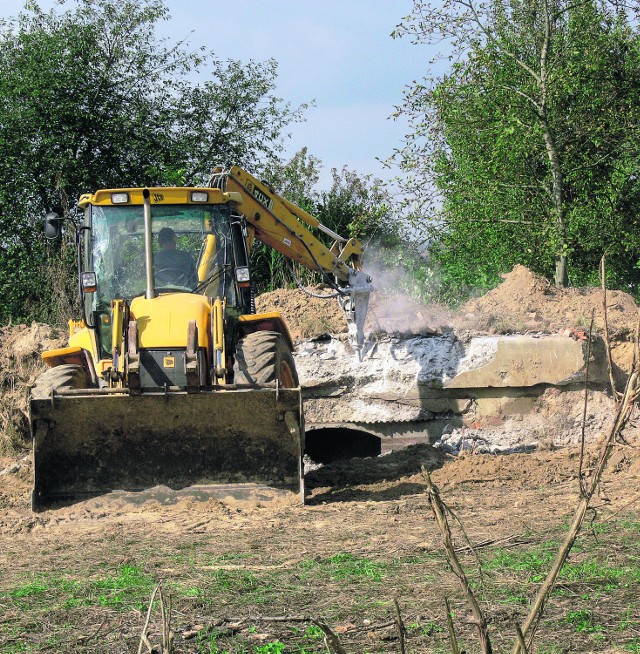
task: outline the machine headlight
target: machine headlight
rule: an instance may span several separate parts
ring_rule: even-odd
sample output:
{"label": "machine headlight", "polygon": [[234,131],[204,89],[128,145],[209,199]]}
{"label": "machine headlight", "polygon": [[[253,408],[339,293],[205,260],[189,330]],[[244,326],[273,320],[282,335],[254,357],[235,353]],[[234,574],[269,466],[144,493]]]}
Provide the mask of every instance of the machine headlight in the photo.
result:
{"label": "machine headlight", "polygon": [[194,202],[208,202],[209,196],[208,192],[198,191],[195,191],[191,192],[191,201]]}
{"label": "machine headlight", "polygon": [[248,267],[238,267],[235,272],[236,276],[237,283],[245,283],[250,281],[250,272]]}
{"label": "machine headlight", "polygon": [[129,194],[126,192],[120,192],[116,193],[111,193],[111,200],[112,204],[125,204],[129,202]]}
{"label": "machine headlight", "polygon": [[81,275],[81,284],[83,292],[95,292],[97,288],[97,281],[95,272],[83,272]]}

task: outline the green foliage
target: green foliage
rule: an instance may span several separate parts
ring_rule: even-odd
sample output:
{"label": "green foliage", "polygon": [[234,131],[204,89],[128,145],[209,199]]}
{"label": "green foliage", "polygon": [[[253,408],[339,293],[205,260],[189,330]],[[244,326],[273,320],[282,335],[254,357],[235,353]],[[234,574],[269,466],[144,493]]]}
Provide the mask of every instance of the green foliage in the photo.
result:
{"label": "green foliage", "polygon": [[570,624],[575,628],[576,632],[593,633],[597,633],[603,631],[604,627],[596,623],[593,615],[590,611],[583,609],[568,612],[565,618],[566,622]]}
{"label": "green foliage", "polygon": [[47,610],[53,603],[63,609],[86,606],[98,606],[121,610],[143,610],[148,603],[149,595],[155,584],[153,579],[136,565],[123,565],[112,574],[101,577],[76,580],[65,577],[55,577],[51,575],[43,575],[10,590],[8,595],[15,603],[17,607],[31,611],[38,609]]}
{"label": "green foliage", "polygon": [[304,561],[300,564],[303,570],[310,571],[318,569],[332,579],[338,580],[351,579],[366,578],[372,581],[379,582],[383,580],[386,575],[386,564],[369,559],[365,557],[358,557],[350,553],[342,552],[326,559]]}
{"label": "green foliage", "polygon": [[213,164],[252,166],[275,159],[282,148],[283,128],[300,117],[304,107],[293,108],[273,95],[278,65],[273,61],[257,62],[222,61],[204,50],[189,51],[183,42],[174,43],[156,38],[156,26],[170,17],[163,0],[124,1],[106,0],[79,0],[72,10],[43,12],[35,2],[15,18],[0,21],[0,261],[0,291],[3,297],[0,324],[8,320],[47,319],[52,297],[50,266],[56,264],[71,269],[73,264],[59,246],[44,244],[39,216],[50,211],[71,215],[80,194],[98,189],[142,185],[205,183]]}
{"label": "green foliage", "polygon": [[304,635],[308,638],[315,640],[323,638],[324,632],[317,625],[313,624],[309,624],[305,630]]}
{"label": "green foliage", "polygon": [[640,234],[638,228],[640,197],[638,148],[640,144],[640,39],[637,20],[599,0],[574,3],[569,0],[493,0],[483,3],[448,0],[436,4],[415,0],[413,12],[397,30],[396,36],[408,35],[419,43],[433,43],[442,37],[448,38],[454,64],[445,76],[432,75],[410,87],[400,111],[412,122],[410,134],[396,158],[408,176],[404,188],[416,227],[431,239],[431,252],[445,287],[462,292],[496,285],[500,274],[519,262],[546,276],[553,276],[560,258],[568,258],[571,284],[596,283],[599,258],[607,252],[611,285],[635,287],[640,280]]}
{"label": "green foliage", "polygon": [[256,647],[255,650],[255,654],[282,654],[285,650],[285,646],[283,642],[277,641],[273,641],[264,645]]}
{"label": "green foliage", "polygon": [[37,579],[21,586],[14,588],[9,592],[9,596],[13,598],[23,598],[32,597],[44,594],[50,590],[50,586],[43,580]]}

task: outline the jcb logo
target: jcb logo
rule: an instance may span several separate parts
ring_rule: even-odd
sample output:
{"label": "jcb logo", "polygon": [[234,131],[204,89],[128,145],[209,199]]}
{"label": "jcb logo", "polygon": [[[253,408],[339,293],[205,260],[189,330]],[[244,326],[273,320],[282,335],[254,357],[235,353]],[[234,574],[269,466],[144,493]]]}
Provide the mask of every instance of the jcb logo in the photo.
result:
{"label": "jcb logo", "polygon": [[158,193],[154,193],[153,196],[153,201],[156,203],[162,202],[164,200],[164,196],[162,194]]}
{"label": "jcb logo", "polygon": [[256,186],[254,186],[252,190],[253,196],[265,207],[270,210],[273,205],[273,200],[269,196]]}

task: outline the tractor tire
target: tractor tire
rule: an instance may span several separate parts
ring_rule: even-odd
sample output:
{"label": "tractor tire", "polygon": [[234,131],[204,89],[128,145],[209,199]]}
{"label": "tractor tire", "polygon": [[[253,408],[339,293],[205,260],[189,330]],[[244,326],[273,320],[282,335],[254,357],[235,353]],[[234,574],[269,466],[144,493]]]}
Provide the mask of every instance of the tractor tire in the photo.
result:
{"label": "tractor tire", "polygon": [[271,331],[257,331],[246,336],[238,343],[235,354],[234,373],[234,383],[262,387],[297,388],[299,383],[294,359],[291,350],[283,337],[280,333]]}
{"label": "tractor tire", "polygon": [[33,399],[46,399],[51,396],[52,391],[59,391],[71,389],[77,389],[88,388],[90,384],[85,371],[81,365],[73,364],[63,364],[55,367],[50,368],[40,375],[36,381],[31,393]]}

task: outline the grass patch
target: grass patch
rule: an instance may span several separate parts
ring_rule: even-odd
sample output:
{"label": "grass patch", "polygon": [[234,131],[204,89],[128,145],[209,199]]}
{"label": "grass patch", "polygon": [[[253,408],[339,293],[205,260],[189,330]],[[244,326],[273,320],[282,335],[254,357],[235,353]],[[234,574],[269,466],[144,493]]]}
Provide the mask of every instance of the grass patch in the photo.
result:
{"label": "grass patch", "polygon": [[524,549],[520,550],[498,549],[483,565],[483,569],[487,571],[494,571],[500,573],[507,571],[527,573],[528,582],[539,582],[543,580],[550,565],[556,553],[554,545],[544,544],[545,545],[529,550]]}
{"label": "grass patch", "polygon": [[101,578],[78,581],[66,577],[40,576],[27,583],[10,589],[8,595],[17,607],[27,611],[44,611],[53,608],[68,608],[90,606],[99,606],[122,610],[141,609],[146,608],[150,594],[155,584],[154,580],[135,565],[122,565],[115,573]]}
{"label": "grass patch", "polygon": [[46,579],[38,578],[21,586],[16,587],[10,590],[8,596],[14,599],[20,599],[34,597],[44,594],[51,590],[51,586]]}
{"label": "grass patch", "polygon": [[230,598],[242,605],[251,604],[259,605],[271,602],[276,594],[276,585],[280,592],[286,587],[279,583],[275,584],[271,578],[262,578],[250,571],[240,569],[232,570],[219,569],[209,573],[205,577],[200,579],[198,585],[193,585],[186,587],[180,584],[174,585],[175,590],[184,597],[197,599],[204,606],[214,606],[224,602],[225,598]]}
{"label": "grass patch", "polygon": [[559,577],[559,582],[577,582],[602,585],[606,591],[635,584],[640,581],[640,565],[611,565],[608,561],[602,562],[594,558],[575,563],[568,562],[563,568]]}
{"label": "grass patch", "polygon": [[307,573],[315,572],[328,577],[334,580],[364,579],[376,582],[380,582],[385,578],[389,566],[387,563],[373,560],[365,557],[358,557],[352,554],[343,552],[325,559],[303,561],[299,566]]}
{"label": "grass patch", "polygon": [[585,609],[579,609],[581,610],[571,611],[565,616],[565,621],[573,626],[576,632],[581,632],[590,634],[602,632],[604,631],[604,627],[596,622],[592,613]]}

